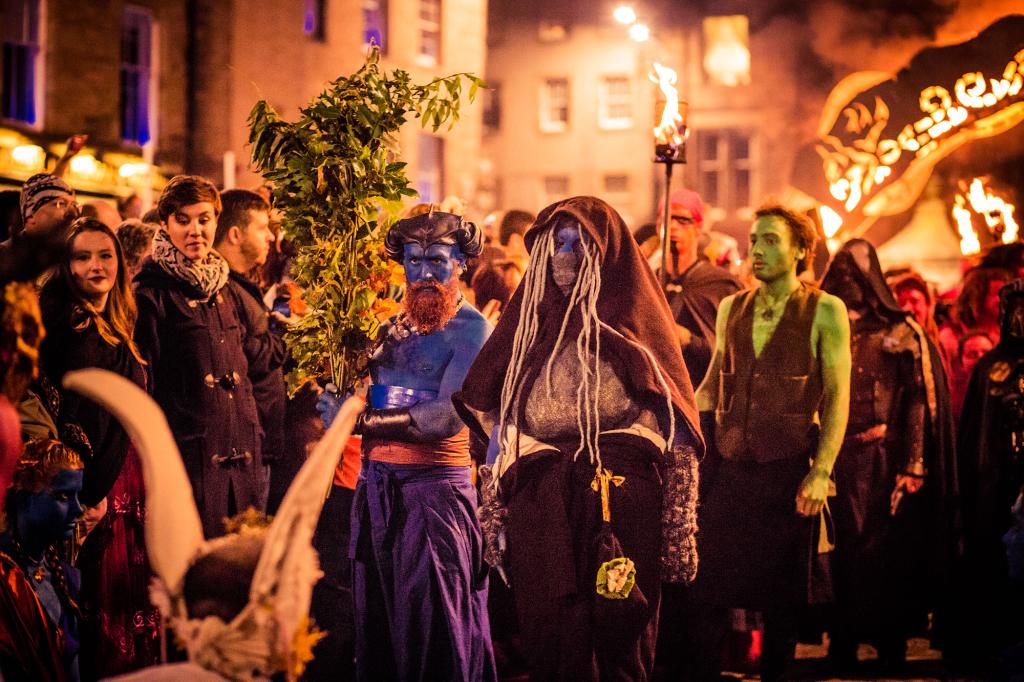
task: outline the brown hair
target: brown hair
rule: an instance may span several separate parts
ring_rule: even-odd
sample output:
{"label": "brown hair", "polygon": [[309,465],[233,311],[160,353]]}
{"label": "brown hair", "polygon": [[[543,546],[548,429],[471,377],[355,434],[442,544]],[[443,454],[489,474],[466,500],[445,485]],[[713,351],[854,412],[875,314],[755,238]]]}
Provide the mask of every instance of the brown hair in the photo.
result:
{"label": "brown hair", "polygon": [[218,245],[225,239],[230,228],[236,226],[243,230],[249,221],[248,211],[261,211],[269,214],[271,208],[269,202],[261,195],[253,191],[242,189],[232,189],[221,192],[222,211],[219,218],[214,240],[214,246]]}
{"label": "brown hair", "polygon": [[134,268],[139,265],[142,255],[151,244],[156,230],[159,229],[159,225],[132,218],[122,222],[117,231],[117,237],[123,251],[126,266]]}
{"label": "brown hair", "polygon": [[805,215],[794,210],[777,203],[770,203],[762,206],[755,211],[755,220],[765,217],[776,217],[783,221],[789,227],[791,235],[797,246],[805,249],[805,255],[797,264],[797,274],[803,273],[814,259],[814,248],[818,238],[817,231],[812,221]]}
{"label": "brown hair", "polygon": [[[40,294],[49,304],[70,305],[70,323],[75,326],[84,314],[86,325],[90,320],[95,324],[101,337],[112,346],[124,343],[138,362],[145,364],[134,340],[134,329],[137,317],[137,310],[133,291],[128,280],[125,259],[121,244],[114,232],[102,222],[93,218],[79,218],[73,222],[66,239],[67,255],[60,263],[54,276],[47,281]],[[113,244],[118,263],[114,285],[111,290],[104,310],[98,310],[80,294],[71,273],[70,264],[74,242],[79,235],[86,232],[99,232],[109,236]]]}
{"label": "brown hair", "polygon": [[970,329],[978,326],[979,320],[976,311],[980,311],[987,297],[990,282],[997,281],[1010,282],[1016,277],[1008,270],[997,267],[977,266],[967,271],[963,278],[962,289],[956,300],[955,309],[957,319],[965,328]]}
{"label": "brown hair", "polygon": [[174,213],[183,207],[202,202],[208,202],[213,204],[215,215],[219,216],[222,210],[222,205],[219,192],[214,184],[203,176],[189,175],[178,175],[173,177],[163,190],[157,202],[157,210],[161,223],[166,223],[168,218]]}

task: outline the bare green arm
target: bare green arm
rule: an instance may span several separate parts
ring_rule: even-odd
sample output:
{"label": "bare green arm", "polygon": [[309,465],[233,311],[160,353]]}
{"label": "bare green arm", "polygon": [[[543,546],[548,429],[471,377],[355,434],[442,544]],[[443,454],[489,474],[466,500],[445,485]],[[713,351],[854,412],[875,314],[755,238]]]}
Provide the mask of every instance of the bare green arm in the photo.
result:
{"label": "bare green arm", "polygon": [[722,360],[724,353],[727,323],[735,295],[731,295],[722,300],[717,311],[716,324],[716,340],[714,352],[708,371],[701,385],[697,390],[695,395],[698,410],[703,412],[715,410],[719,392],[719,377]]}
{"label": "bare green arm", "polygon": [[812,516],[820,512],[825,502],[828,490],[829,477],[845,436],[849,410],[851,364],[850,329],[847,311],[841,299],[825,294],[819,302],[814,319],[814,325],[818,340],[818,348],[824,391],[824,403],[821,415],[821,435],[817,452],[812,468],[801,484],[796,500],[798,513],[807,516]]}

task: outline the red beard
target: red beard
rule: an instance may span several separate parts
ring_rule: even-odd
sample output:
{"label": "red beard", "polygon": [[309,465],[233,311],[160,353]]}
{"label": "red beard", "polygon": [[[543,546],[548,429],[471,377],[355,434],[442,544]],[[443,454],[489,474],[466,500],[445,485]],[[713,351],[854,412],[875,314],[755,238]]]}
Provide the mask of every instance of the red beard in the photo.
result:
{"label": "red beard", "polygon": [[457,311],[459,292],[457,280],[454,276],[447,286],[434,281],[417,282],[408,286],[404,303],[405,311],[418,333],[427,335],[444,327]]}

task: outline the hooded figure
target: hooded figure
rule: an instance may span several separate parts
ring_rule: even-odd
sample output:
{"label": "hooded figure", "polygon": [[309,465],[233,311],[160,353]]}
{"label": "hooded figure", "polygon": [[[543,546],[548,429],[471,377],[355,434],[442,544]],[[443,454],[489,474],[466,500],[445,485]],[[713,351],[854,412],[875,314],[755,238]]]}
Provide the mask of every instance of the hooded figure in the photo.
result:
{"label": "hooded figure", "polygon": [[966,626],[961,634],[965,652],[988,655],[1001,645],[1019,642],[1021,638],[1020,616],[1022,605],[1021,586],[1010,581],[1002,537],[1014,523],[1011,508],[1024,486],[1024,280],[1018,279],[1000,289],[1001,336],[998,345],[978,362],[969,383],[958,432],[959,473],[963,500],[965,572],[963,582],[968,611],[956,619]]}
{"label": "hooded figure", "polygon": [[867,241],[856,239],[847,242],[835,255],[823,279],[821,289],[843,300],[850,314],[853,367],[849,419],[846,435],[835,469],[837,495],[833,510],[837,541],[833,562],[837,616],[831,632],[830,656],[839,664],[854,664],[858,642],[873,642],[883,662],[898,665],[905,659],[907,638],[931,609],[945,584],[955,551],[957,514],[950,399],[940,354],[916,320],[898,305],[885,280],[874,249]]}
{"label": "hooded figure", "polygon": [[[676,341],[672,317],[655,278],[619,215],[607,203],[592,197],[574,197],[546,207],[524,239],[532,257],[524,279],[453,400],[464,421],[482,437],[491,437],[492,465],[481,468],[484,507],[481,512],[490,562],[510,575],[531,674],[535,679],[647,679],[652,671],[661,580],[690,582],[696,574],[696,461],[703,449],[691,384]],[[503,557],[497,540],[505,533],[508,546]]]}

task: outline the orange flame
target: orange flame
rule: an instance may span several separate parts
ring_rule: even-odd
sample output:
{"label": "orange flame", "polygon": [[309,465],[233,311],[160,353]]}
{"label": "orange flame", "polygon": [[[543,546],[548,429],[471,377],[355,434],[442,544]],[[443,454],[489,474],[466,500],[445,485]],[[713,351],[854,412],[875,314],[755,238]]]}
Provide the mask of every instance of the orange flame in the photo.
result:
{"label": "orange flame", "polygon": [[679,110],[679,95],[676,87],[677,79],[676,71],[659,63],[655,62],[650,77],[651,81],[658,84],[666,99],[659,125],[652,130],[657,144],[666,144],[677,146],[683,143],[684,139],[679,131],[683,118]]}
{"label": "orange flame", "polygon": [[973,213],[981,216],[989,233],[995,238],[1006,244],[1012,243],[1018,239],[1019,227],[1014,215],[1015,206],[993,193],[985,187],[982,178],[975,178],[971,181],[968,192],[956,195],[953,213],[961,239],[961,250],[964,255],[976,253],[981,249],[978,233],[973,224]]}

